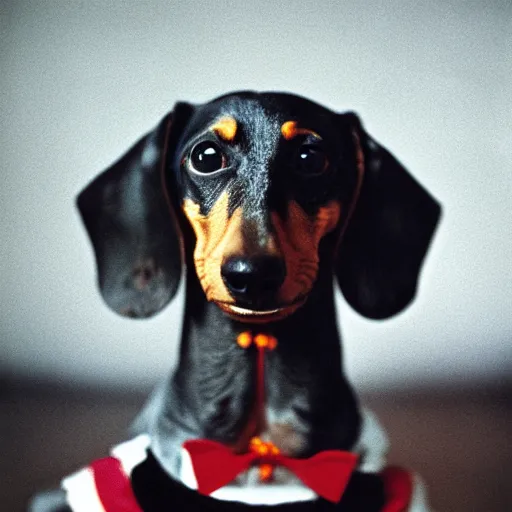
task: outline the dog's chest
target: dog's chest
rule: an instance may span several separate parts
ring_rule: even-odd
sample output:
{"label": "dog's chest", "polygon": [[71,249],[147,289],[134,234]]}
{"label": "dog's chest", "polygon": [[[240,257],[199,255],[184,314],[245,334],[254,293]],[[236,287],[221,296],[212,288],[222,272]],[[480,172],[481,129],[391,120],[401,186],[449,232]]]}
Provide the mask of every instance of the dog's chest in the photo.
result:
{"label": "dog's chest", "polygon": [[284,454],[292,456],[304,456],[315,452],[319,449],[340,448],[345,436],[341,423],[353,420],[343,412],[343,404],[352,405],[340,394],[347,388],[341,380],[337,352],[327,354],[328,350],[321,350],[309,343],[297,343],[297,337],[279,336],[273,349],[260,349],[255,342],[257,335],[253,333],[252,343],[245,347],[239,346],[236,334],[232,343],[206,349],[198,350],[191,359],[194,374],[187,373],[188,389],[199,392],[199,400],[191,399],[188,403],[196,403],[200,423],[198,435],[221,442],[243,451],[252,436],[256,436],[267,442],[271,442]]}
{"label": "dog's chest", "polygon": [[308,368],[297,364],[288,365],[278,351],[268,352],[262,358],[255,349],[245,351],[231,352],[229,364],[224,357],[209,357],[197,382],[202,396],[203,407],[202,412],[204,428],[208,436],[232,444],[235,439],[257,436],[276,445],[286,455],[295,455],[307,448],[309,434],[313,426],[312,421],[316,407],[313,401],[313,392],[319,387]]}
{"label": "dog's chest", "polygon": [[266,361],[264,375],[263,420],[263,431],[260,435],[264,439],[273,443],[284,453],[291,456],[296,455],[307,448],[308,439],[312,426],[312,421],[314,406],[311,395],[311,390],[315,386],[315,382],[311,380],[307,386],[306,382],[308,373],[306,368],[289,366],[277,353],[268,355]]}

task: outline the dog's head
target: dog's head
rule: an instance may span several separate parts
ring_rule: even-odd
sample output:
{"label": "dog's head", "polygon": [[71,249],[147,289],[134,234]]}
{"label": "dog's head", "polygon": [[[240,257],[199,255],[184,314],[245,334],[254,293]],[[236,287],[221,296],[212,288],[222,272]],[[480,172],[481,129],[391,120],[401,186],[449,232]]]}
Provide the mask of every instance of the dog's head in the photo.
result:
{"label": "dog's head", "polygon": [[[346,299],[357,311],[371,318],[385,318],[403,309],[415,295],[419,271],[440,213],[439,206],[390,153],[369,137],[353,113],[338,114],[297,96],[274,93],[235,93],[198,106],[181,103],[123,157],[88,186],[78,197],[78,204],[95,249],[100,287],[107,303],[119,313],[142,318],[160,310],[174,295],[180,278],[183,257],[192,251],[195,271],[206,296],[233,318],[258,322],[276,320],[295,312],[307,299],[316,282],[320,265],[326,265],[337,277]],[[188,232],[192,247],[182,247],[182,232]]]}

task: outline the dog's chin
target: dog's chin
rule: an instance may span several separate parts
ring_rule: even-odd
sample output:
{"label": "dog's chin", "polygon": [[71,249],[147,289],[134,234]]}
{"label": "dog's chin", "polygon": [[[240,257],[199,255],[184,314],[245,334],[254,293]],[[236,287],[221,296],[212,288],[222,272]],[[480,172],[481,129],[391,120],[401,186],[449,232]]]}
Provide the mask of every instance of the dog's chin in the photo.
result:
{"label": "dog's chin", "polygon": [[216,302],[219,308],[231,318],[238,321],[248,323],[265,323],[277,321],[285,318],[291,315],[305,303],[306,298],[302,298],[292,304],[285,306],[267,310],[256,310],[238,306],[235,304],[231,304],[220,302]]}

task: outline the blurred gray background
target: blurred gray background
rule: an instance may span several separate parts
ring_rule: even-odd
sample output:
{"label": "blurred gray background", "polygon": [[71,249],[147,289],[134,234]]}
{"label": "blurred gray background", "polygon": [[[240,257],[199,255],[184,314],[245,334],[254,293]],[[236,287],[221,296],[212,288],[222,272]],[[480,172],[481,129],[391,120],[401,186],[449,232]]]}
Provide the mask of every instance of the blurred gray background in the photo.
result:
{"label": "blurred gray background", "polygon": [[512,9],[509,2],[421,1],[417,2],[206,2],[12,1],[2,6],[1,75],[1,225],[2,304],[0,313],[1,367],[18,373],[84,381],[148,384],[169,369],[180,326],[180,299],[155,319],[141,322],[119,318],[104,306],[95,287],[95,271],[91,249],[73,204],[76,193],[156,123],[179,100],[202,102],[236,89],[283,90],[300,93],[337,110],[357,110],[370,133],[392,151],[444,206],[444,216],[425,266],[418,299],[404,314],[383,323],[363,320],[340,301],[348,371],[357,385],[376,387],[397,383],[481,380],[503,376],[511,359],[512,314],[512,135]]}
{"label": "blurred gray background", "polygon": [[507,0],[486,1],[436,0],[414,2],[320,1],[151,1],[8,1],[0,2],[0,123],[1,170],[0,265],[2,307],[0,311],[0,372],[7,382],[27,380],[108,389],[147,389],[172,367],[180,328],[181,296],[155,318],[141,322],[120,318],[105,307],[97,291],[92,251],[74,206],[74,198],[84,185],[124,152],[142,134],[153,127],[177,100],[201,102],[236,89],[279,90],[299,93],[338,111],[350,109],[359,112],[368,131],[394,154],[443,205],[443,218],[426,261],[417,300],[403,314],[384,322],[367,321],[356,314],[339,298],[346,367],[350,378],[362,393],[419,389],[488,389],[507,381],[512,365],[512,176],[512,4]]}

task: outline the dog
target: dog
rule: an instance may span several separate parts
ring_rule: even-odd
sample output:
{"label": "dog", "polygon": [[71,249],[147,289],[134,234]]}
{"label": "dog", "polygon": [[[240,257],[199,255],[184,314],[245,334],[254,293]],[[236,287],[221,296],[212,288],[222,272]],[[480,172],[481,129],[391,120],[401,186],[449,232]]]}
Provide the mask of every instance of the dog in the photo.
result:
{"label": "dog", "polygon": [[[197,507],[207,510],[267,510],[266,506],[212,499],[183,486],[183,444],[198,437],[220,443],[236,454],[246,453],[254,436],[269,442],[288,458],[307,459],[327,450],[353,452],[361,437],[362,417],[360,405],[344,375],[334,296],[336,280],[349,306],[368,319],[385,319],[403,310],[415,297],[420,270],[440,216],[440,205],[389,152],[367,133],[356,113],[336,113],[309,100],[286,93],[257,93],[248,91],[228,94],[202,105],[180,103],[151,131],[80,193],[77,203],[95,252],[100,292],[108,306],[121,315],[144,319],[160,311],[175,295],[182,277],[185,281],[185,306],[178,363],[171,377],[153,394],[137,422],[138,430],[148,436],[147,458],[131,472],[131,485],[141,510],[186,509]],[[386,491],[381,473],[366,473],[356,468],[339,503],[328,507],[322,498],[273,505],[284,510],[384,510]],[[255,346],[242,348],[236,340],[253,338],[262,334],[278,344],[264,355],[264,383],[257,380],[258,368]],[[61,493],[51,510],[71,510],[69,500]],[[236,480],[241,487],[250,479],[251,469]]]}

